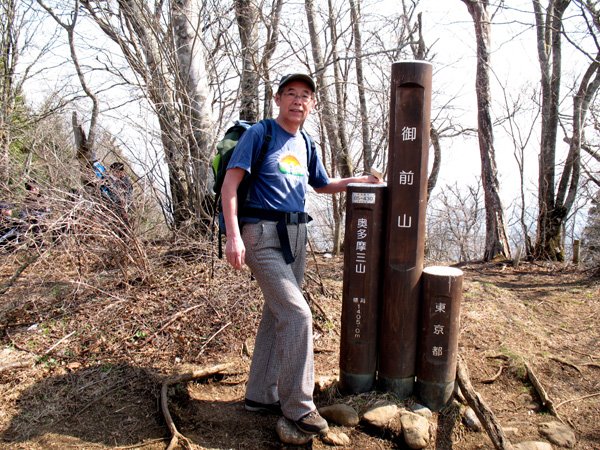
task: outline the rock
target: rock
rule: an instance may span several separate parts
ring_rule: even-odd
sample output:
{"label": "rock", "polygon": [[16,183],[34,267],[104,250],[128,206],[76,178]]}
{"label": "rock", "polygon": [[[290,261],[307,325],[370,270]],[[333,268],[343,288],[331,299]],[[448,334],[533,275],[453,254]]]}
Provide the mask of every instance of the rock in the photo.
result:
{"label": "rock", "polygon": [[406,412],[401,415],[400,419],[402,426],[402,431],[406,444],[412,449],[420,449],[424,448],[428,445],[429,437],[429,421],[425,418],[417,414],[410,412]]}
{"label": "rock", "polygon": [[363,420],[372,425],[377,427],[382,428],[386,427],[393,418],[398,414],[399,410],[398,405],[391,403],[381,403],[383,404],[376,405],[365,412],[362,418]]}
{"label": "rock", "polygon": [[414,403],[410,408],[412,412],[428,419],[432,417],[433,415],[432,411],[428,408],[420,404],[416,403]]}
{"label": "rock", "polygon": [[521,443],[515,444],[513,446],[515,450],[553,450],[551,445],[549,443],[543,442],[530,441],[526,441]]}
{"label": "rock", "polygon": [[323,442],[329,445],[338,446],[348,446],[352,443],[350,439],[345,433],[341,432],[337,433],[331,431],[322,437]]}
{"label": "rock", "polygon": [[476,415],[474,411],[471,407],[466,407],[462,412],[462,416],[466,426],[472,430],[477,432],[482,430],[482,425]]}
{"label": "rock", "polygon": [[280,440],[286,444],[299,445],[303,445],[311,441],[314,435],[310,435],[300,432],[293,422],[282,416],[278,421],[276,426],[276,430]]}
{"label": "rock", "polygon": [[518,430],[518,428],[514,427],[502,427],[503,431],[506,436],[506,437],[511,438],[517,437],[519,435]]}
{"label": "rock", "polygon": [[314,389],[315,393],[324,392],[331,386],[336,383],[338,382],[338,377],[334,375],[330,376],[323,376],[316,378],[315,383],[315,387]]}
{"label": "rock", "polygon": [[319,413],[327,420],[343,426],[354,427],[358,425],[359,421],[359,417],[357,412],[351,406],[343,404],[336,404],[319,408]]}
{"label": "rock", "polygon": [[548,438],[549,441],[554,444],[562,447],[573,448],[577,442],[575,434],[572,429],[568,426],[556,421],[543,423],[539,424],[539,430],[541,434]]}

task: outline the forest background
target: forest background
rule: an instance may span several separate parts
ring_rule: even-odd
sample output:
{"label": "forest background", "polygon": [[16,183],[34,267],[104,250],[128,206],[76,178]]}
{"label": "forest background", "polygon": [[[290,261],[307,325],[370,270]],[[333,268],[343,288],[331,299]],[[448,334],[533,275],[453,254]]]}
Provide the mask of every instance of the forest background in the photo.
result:
{"label": "forest background", "polygon": [[[1,448],[107,448],[139,446],[162,448],[170,436],[158,408],[160,385],[171,374],[232,360],[236,371],[207,385],[173,386],[171,406],[183,431],[203,448],[280,448],[273,422],[243,414],[243,391],[262,305],[260,292],[247,270],[235,271],[216,257],[211,162],[224,131],[238,118],[254,121],[274,115],[272,94],[282,74],[299,71],[311,74],[318,83],[318,106],[307,122],[330,176],[361,174],[375,168],[386,173],[387,160],[391,67],[394,61],[423,60],[434,65],[425,265],[459,263],[465,274],[459,352],[469,366],[476,385],[504,423],[518,427],[517,440],[540,439],[539,427],[549,413],[526,378],[525,363],[530,363],[579,438],[578,449],[598,447],[597,281],[593,279],[600,226],[597,204],[598,156],[599,17],[596,0],[313,1],[123,0],[0,0],[0,220],[0,343],[0,420]],[[338,364],[343,256],[328,257],[310,251],[303,292],[313,308],[318,375],[336,376]],[[344,196],[310,196],[310,249],[343,252]],[[485,446],[485,435],[465,432],[456,409],[439,416],[448,426],[444,446],[439,433],[431,445],[467,450]],[[96,176],[93,163],[123,163],[134,188],[130,205],[106,196],[116,179]],[[397,447],[358,428],[349,432],[357,449]],[[585,267],[571,264],[571,243],[582,238]]]}
{"label": "forest background", "polygon": [[[397,1],[304,2],[239,0],[233,2],[205,1],[144,2],[139,0],[58,2],[2,0],[2,66],[0,184],[2,200],[12,205],[15,217],[25,198],[24,182],[38,182],[49,210],[48,231],[55,232],[82,220],[83,203],[90,219],[106,226],[110,212],[96,194],[92,162],[124,161],[134,184],[134,211],[127,223],[137,244],[159,238],[211,236],[212,201],[210,164],[223,131],[239,118],[254,121],[273,116],[273,90],[283,74],[300,71],[311,74],[318,82],[318,107],[305,127],[315,138],[330,176],[362,175],[373,167],[386,173],[391,65],[396,61],[418,59],[434,65],[427,234],[427,255],[433,261],[454,262],[522,255],[528,258],[565,260],[575,239],[584,239],[584,256],[593,257],[598,158],[597,149],[598,27],[597,1]],[[316,249],[339,252],[343,242],[344,195],[309,199],[310,211],[317,219],[310,232]],[[108,239],[120,234],[105,230]]]}

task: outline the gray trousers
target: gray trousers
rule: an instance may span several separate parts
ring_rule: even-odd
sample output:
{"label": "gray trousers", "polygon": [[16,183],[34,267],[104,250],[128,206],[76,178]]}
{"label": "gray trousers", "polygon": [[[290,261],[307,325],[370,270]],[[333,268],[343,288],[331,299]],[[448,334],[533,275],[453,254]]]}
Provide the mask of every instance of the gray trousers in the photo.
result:
{"label": "gray trousers", "polygon": [[285,417],[292,420],[297,420],[316,408],[313,401],[314,379],[314,364],[312,330],[312,316],[310,308],[302,293],[301,287],[304,275],[306,256],[306,224],[288,225],[290,245],[295,261],[289,265],[285,263],[278,238],[275,222],[261,220],[258,224],[248,223],[244,225],[242,235],[246,250],[246,263],[250,268],[260,287],[265,301],[261,320],[257,334],[246,393],[246,398],[261,403],[270,404],[279,400]]}

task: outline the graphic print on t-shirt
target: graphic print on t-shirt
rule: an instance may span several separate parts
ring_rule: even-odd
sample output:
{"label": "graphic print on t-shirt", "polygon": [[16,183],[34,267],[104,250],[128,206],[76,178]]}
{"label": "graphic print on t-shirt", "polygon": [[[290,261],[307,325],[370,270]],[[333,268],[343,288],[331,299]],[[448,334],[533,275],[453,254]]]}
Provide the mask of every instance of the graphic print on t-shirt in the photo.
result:
{"label": "graphic print on t-shirt", "polygon": [[289,175],[298,176],[305,176],[305,169],[301,165],[296,157],[292,155],[288,155],[280,160],[279,165],[279,169],[281,173]]}

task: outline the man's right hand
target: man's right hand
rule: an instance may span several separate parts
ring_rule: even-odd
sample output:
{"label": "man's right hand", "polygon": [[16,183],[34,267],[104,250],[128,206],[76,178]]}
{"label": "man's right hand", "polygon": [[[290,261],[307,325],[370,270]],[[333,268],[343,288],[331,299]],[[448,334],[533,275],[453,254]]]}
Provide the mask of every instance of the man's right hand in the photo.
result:
{"label": "man's right hand", "polygon": [[240,236],[236,236],[238,237],[227,238],[226,249],[226,257],[228,262],[237,270],[241,270],[241,269],[245,262],[245,246]]}

